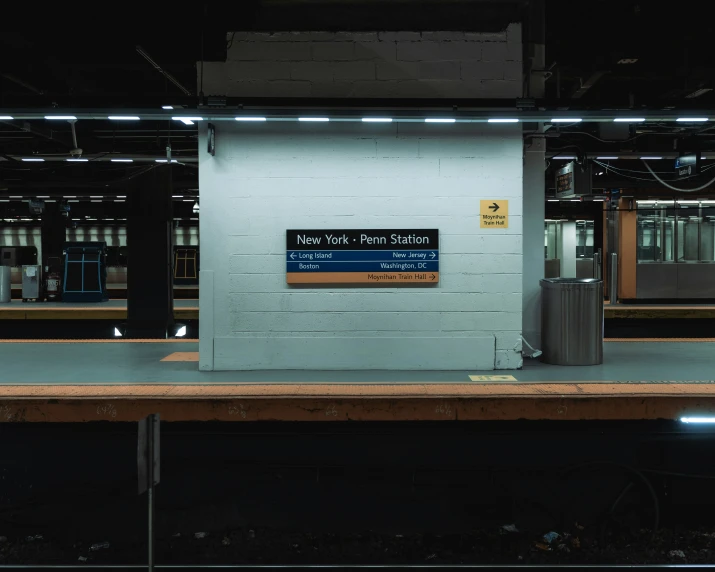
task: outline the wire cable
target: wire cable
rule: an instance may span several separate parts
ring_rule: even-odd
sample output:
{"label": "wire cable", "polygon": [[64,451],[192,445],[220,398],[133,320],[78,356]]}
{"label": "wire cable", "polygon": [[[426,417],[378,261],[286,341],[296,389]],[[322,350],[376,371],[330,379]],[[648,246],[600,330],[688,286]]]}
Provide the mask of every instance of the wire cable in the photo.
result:
{"label": "wire cable", "polygon": [[664,185],[668,188],[680,192],[697,192],[702,190],[710,186],[715,182],[715,177],[708,182],[698,187],[690,189],[684,189],[673,186],[668,183],[664,181],[653,171],[645,160],[641,160],[649,171],[655,178],[659,182]]}

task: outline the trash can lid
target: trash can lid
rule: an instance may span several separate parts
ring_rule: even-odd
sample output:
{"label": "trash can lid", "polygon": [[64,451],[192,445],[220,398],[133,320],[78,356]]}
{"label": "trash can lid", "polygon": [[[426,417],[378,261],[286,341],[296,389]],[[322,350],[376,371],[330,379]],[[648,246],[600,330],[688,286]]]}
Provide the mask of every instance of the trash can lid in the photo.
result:
{"label": "trash can lid", "polygon": [[602,279],[588,278],[546,278],[540,280],[541,286],[549,288],[554,287],[584,286],[587,287],[589,286],[594,287],[603,283]]}

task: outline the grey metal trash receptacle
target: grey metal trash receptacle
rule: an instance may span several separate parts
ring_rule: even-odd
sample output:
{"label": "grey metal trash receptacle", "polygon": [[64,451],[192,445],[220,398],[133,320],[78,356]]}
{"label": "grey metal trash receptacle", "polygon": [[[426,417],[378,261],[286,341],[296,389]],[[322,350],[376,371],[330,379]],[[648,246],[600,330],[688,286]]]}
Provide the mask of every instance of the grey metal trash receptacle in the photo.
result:
{"label": "grey metal trash receptacle", "polygon": [[599,279],[553,278],[540,280],[542,295],[542,360],[546,363],[560,365],[595,365],[603,363],[603,281]]}
{"label": "grey metal trash receptacle", "polygon": [[11,303],[11,273],[12,267],[8,266],[0,266],[0,303]]}

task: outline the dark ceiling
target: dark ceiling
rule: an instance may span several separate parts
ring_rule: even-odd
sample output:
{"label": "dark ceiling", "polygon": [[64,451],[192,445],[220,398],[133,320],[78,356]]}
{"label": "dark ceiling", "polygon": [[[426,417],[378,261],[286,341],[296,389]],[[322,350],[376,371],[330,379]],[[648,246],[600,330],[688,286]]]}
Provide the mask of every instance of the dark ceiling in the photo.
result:
{"label": "dark ceiling", "polygon": [[[156,3],[130,1],[94,9],[65,4],[4,7],[0,49],[0,108],[151,108],[166,104],[196,106],[199,102],[196,83],[196,61],[225,59],[227,32],[238,30],[471,30],[488,31],[504,29],[509,22],[521,20],[529,31],[529,2],[514,0],[244,0],[235,3],[199,2],[186,11]],[[545,0],[546,66],[549,72],[543,104],[566,109],[715,108],[715,66],[710,45],[715,33],[715,23],[702,12],[704,2],[680,1],[676,11],[662,8],[660,3],[630,0]],[[174,156],[196,155],[196,128],[171,122],[144,122],[135,126],[95,121],[77,123],[78,145],[88,153],[161,155],[170,143]],[[700,127],[647,126],[631,133],[625,142],[607,143],[594,127],[563,128],[560,136],[549,139],[550,154],[599,150],[609,152],[621,149],[640,151],[673,150],[675,141],[691,133],[702,149],[715,149],[715,138]],[[74,147],[69,124],[54,126],[0,121],[0,154],[67,153]],[[139,45],[191,95],[187,94],[157,71],[135,48]],[[23,166],[0,162],[0,177],[7,181],[9,169],[19,174]],[[184,184],[196,186],[196,169],[186,168]],[[39,181],[30,176],[17,178],[33,185]],[[96,179],[95,171],[85,176],[87,183]]]}

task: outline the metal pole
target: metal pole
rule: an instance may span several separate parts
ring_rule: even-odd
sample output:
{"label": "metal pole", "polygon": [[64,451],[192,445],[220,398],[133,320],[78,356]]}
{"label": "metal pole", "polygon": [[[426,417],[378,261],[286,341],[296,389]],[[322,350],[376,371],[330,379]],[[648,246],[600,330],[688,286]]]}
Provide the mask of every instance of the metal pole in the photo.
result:
{"label": "metal pole", "polygon": [[617,304],[618,294],[617,257],[618,257],[617,253],[611,253],[610,257],[609,274],[609,296],[610,304]]}
{"label": "metal pole", "polygon": [[593,278],[597,279],[601,279],[601,249],[599,249],[594,253],[593,260]]}
{"label": "metal pole", "polygon": [[148,507],[148,572],[154,572],[154,461],[154,432],[156,421],[156,415],[149,415],[149,429],[147,438],[148,446],[148,461],[147,465],[148,477],[148,487],[147,491]]}

